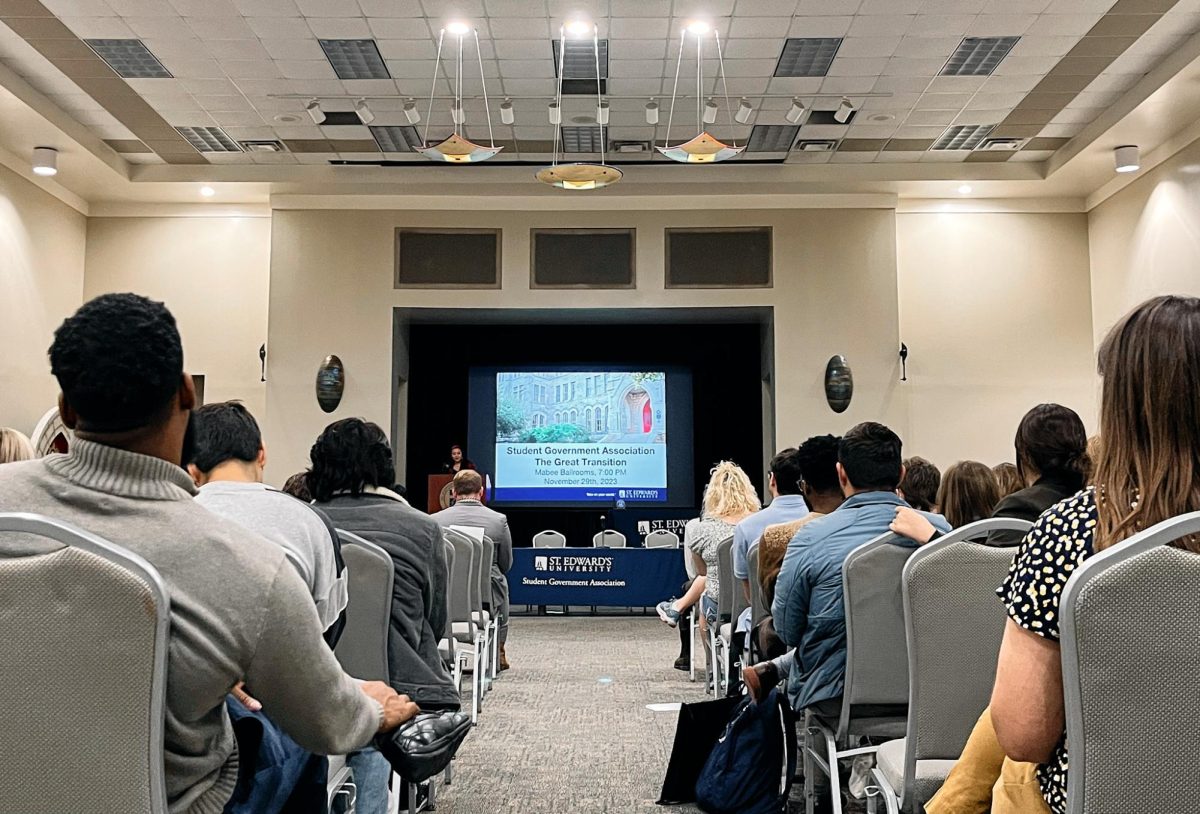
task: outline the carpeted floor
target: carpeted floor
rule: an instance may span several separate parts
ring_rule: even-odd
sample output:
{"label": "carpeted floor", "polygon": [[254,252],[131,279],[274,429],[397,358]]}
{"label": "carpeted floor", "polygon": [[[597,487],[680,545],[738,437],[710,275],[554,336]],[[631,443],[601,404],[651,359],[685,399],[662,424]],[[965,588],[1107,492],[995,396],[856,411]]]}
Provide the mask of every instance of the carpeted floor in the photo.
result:
{"label": "carpeted floor", "polygon": [[646,704],[704,700],[702,670],[698,670],[696,684],[671,665],[680,652],[678,634],[654,617],[513,617],[507,650],[513,668],[503,674],[485,700],[479,726],[473,730],[456,759],[453,785],[439,789],[437,810],[443,814],[536,814],[658,812],[695,812],[689,805],[667,809],[655,806],[673,739],[677,713],[647,710]]}

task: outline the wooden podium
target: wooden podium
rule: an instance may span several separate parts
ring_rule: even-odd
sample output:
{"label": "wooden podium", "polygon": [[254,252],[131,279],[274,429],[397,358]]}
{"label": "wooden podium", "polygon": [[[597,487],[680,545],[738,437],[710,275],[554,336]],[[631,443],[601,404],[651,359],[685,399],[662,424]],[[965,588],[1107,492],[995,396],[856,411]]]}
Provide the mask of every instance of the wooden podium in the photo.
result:
{"label": "wooden podium", "polygon": [[453,474],[433,474],[428,476],[427,509],[428,513],[432,514],[444,508],[441,502],[441,493],[453,480]]}

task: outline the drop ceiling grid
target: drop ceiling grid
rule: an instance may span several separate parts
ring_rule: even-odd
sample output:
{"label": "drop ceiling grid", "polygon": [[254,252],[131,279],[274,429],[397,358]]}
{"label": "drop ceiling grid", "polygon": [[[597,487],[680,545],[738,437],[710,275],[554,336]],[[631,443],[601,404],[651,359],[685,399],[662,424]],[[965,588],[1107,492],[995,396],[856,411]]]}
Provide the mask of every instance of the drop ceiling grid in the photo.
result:
{"label": "drop ceiling grid", "polygon": [[[754,100],[755,93],[848,95],[863,111],[848,128],[805,125],[799,137],[935,139],[950,125],[998,123],[1013,113],[1027,93],[1115,4],[1108,0],[594,0],[590,2],[601,36],[610,38],[610,93],[662,97],[673,83],[679,31],[692,14],[704,9],[721,32],[731,96],[748,95],[757,106],[750,124],[783,124],[787,99]],[[147,0],[46,0],[77,37],[140,38],[177,78],[129,82],[170,125],[222,126],[233,138],[322,138],[322,128],[310,127],[300,99],[279,99],[281,93],[332,97],[325,106],[348,111],[360,95],[427,96],[437,34],[451,6],[465,12],[479,27],[489,94],[552,96],[554,84],[550,42],[564,13],[577,4],[558,0]],[[1092,95],[1073,100],[1036,135],[1057,138],[1073,136],[1107,104],[1200,23],[1191,18],[1117,59],[1095,80]],[[973,77],[937,77],[937,72],[964,36],[1022,36],[994,75],[972,83]],[[394,80],[338,80],[317,42],[318,38],[374,38]],[[786,37],[844,37],[828,76],[811,79],[774,78],[775,63]],[[493,109],[498,138],[550,139],[553,133],[540,102],[518,109],[517,128],[502,127]],[[614,107],[613,139],[647,128],[637,107],[618,118]],[[398,99],[371,101],[381,124],[405,124]],[[48,83],[64,78],[53,65],[24,66],[18,58],[13,66]],[[107,138],[126,137],[112,122],[92,125]],[[715,60],[706,60],[707,92],[713,93]],[[438,110],[431,127],[447,127],[448,115]],[[438,93],[449,92],[449,69],[444,67]],[[478,79],[467,79],[466,92],[478,93]],[[279,115],[303,117],[297,122],[277,122]],[[891,98],[863,98],[867,93],[891,93]],[[9,58],[6,42],[0,38],[0,57]],[[870,121],[872,115],[892,115],[888,121]],[[467,77],[478,71],[478,62],[469,63]],[[836,99],[822,99],[821,106],[832,107]]]}

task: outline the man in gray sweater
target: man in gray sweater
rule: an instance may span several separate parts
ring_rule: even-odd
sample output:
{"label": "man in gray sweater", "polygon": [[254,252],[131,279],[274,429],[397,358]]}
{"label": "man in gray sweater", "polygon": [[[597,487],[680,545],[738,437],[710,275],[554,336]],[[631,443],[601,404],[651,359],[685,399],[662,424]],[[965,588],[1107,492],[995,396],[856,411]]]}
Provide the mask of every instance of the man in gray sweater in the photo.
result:
{"label": "man in gray sweater", "polygon": [[[60,412],[76,438],[67,454],[0,467],[0,511],[29,511],[74,524],[126,548],[148,560],[163,577],[170,593],[171,613],[164,747],[168,803],[171,814],[220,814],[236,786],[238,757],[224,696],[244,680],[272,718],[304,748],[323,754],[342,754],[366,745],[377,731],[391,730],[417,713],[415,705],[382,682],[359,682],[346,675],[321,637],[322,628],[309,592],[281,548],[204,509],[193,500],[196,489],[181,465],[195,392],[191,377],[183,372],[182,346],[174,319],[163,305],[131,294],[112,294],[93,299],[60,326],[50,350],[51,368],[61,387]],[[32,556],[61,548],[57,542],[19,535],[0,535],[0,557]]]}

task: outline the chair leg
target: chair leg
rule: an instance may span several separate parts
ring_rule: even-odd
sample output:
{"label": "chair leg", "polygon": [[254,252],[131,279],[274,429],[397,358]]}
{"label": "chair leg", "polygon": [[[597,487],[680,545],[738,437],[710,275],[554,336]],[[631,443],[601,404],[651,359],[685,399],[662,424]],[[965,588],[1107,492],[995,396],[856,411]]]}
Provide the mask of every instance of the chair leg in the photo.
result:
{"label": "chair leg", "polygon": [[417,804],[417,784],[413,783],[406,783],[407,791],[407,810],[408,814],[417,814],[418,809]]}
{"label": "chair leg", "polygon": [[694,608],[689,610],[689,645],[688,649],[689,663],[689,681],[695,682],[696,678],[696,673],[694,659],[694,651],[696,643],[696,617]]}

